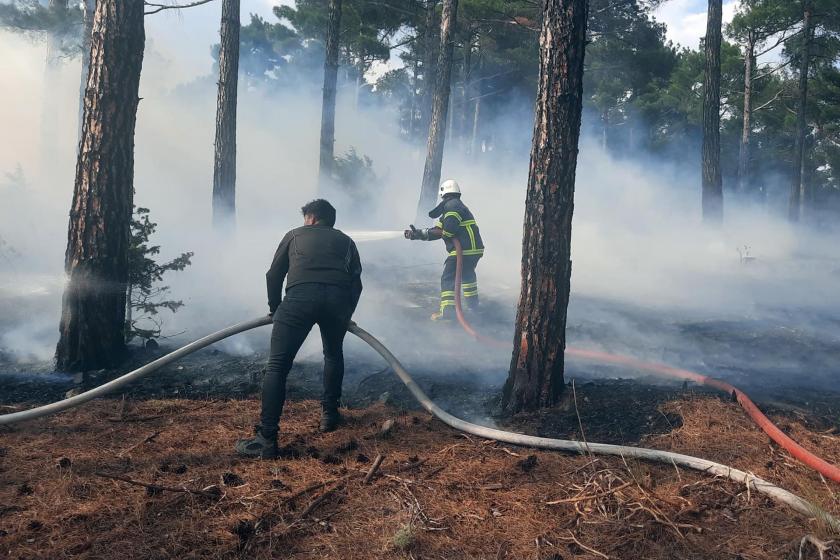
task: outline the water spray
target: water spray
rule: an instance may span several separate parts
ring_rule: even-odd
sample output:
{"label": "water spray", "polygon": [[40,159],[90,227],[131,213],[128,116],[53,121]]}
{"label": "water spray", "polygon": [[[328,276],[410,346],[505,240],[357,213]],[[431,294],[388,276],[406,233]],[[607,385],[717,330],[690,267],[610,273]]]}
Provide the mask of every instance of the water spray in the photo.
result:
{"label": "water spray", "polygon": [[404,233],[403,230],[382,230],[380,231],[366,230],[360,231],[345,231],[345,233],[357,242],[361,242],[385,240],[399,238],[403,237]]}

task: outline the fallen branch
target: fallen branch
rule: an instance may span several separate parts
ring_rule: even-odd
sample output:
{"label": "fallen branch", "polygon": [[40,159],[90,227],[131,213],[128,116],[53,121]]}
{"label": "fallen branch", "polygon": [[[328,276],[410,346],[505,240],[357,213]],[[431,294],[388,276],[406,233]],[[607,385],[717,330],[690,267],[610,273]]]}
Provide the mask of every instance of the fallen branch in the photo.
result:
{"label": "fallen branch", "polygon": [[545,505],[556,505],[566,503],[572,503],[589,500],[598,499],[612,494],[626,487],[631,485],[630,481],[606,491],[600,493],[572,498],[545,502]]}
{"label": "fallen branch", "polygon": [[609,556],[599,551],[585,545],[578,540],[574,535],[570,529],[568,532],[572,540],[581,548],[591,553],[606,559],[609,560]]}
{"label": "fallen branch", "polygon": [[823,541],[812,535],[807,535],[802,538],[800,542],[798,560],[804,560],[805,545],[809,543],[815,547],[819,555],[820,560],[824,560],[826,551],[827,552],[833,547],[833,541]]}
{"label": "fallen branch", "polygon": [[122,451],[116,456],[119,458],[121,458],[126,454],[143,445],[152,441],[161,434],[161,431],[156,431],[145,438],[141,441]]}
{"label": "fallen branch", "polygon": [[331,488],[326,491],[310,503],[307,507],[298,517],[298,519],[295,523],[302,520],[306,517],[330,496],[343,487],[346,482],[346,476],[345,479],[341,480]]}
{"label": "fallen branch", "polygon": [[429,456],[425,458],[414,462],[407,463],[409,464],[399,466],[394,472],[398,472],[396,473],[412,470],[418,468],[424,464],[429,460]]}
{"label": "fallen branch", "polygon": [[371,480],[378,470],[382,463],[384,459],[384,454],[378,454],[363,480],[363,484],[369,484]]}
{"label": "fallen branch", "polygon": [[356,474],[350,474],[339,478],[324,481],[312,484],[292,494],[284,499],[282,503],[289,503],[308,493],[319,489],[330,484],[341,482],[344,482]]}
{"label": "fallen branch", "polygon": [[101,472],[94,472],[93,475],[123,482],[133,485],[147,488],[153,491],[164,491],[200,495],[214,499],[220,497],[220,492],[218,489],[212,490],[204,490],[190,489],[183,487],[179,488],[144,482],[117,475]]}

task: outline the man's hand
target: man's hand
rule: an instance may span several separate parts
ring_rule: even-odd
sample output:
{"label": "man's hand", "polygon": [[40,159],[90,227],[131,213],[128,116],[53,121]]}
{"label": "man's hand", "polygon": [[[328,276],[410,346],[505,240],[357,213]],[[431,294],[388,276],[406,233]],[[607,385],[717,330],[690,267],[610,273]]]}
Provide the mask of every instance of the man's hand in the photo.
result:
{"label": "man's hand", "polygon": [[428,240],[428,234],[427,230],[419,229],[415,228],[413,225],[409,225],[410,229],[404,230],[404,235],[406,239],[413,240]]}

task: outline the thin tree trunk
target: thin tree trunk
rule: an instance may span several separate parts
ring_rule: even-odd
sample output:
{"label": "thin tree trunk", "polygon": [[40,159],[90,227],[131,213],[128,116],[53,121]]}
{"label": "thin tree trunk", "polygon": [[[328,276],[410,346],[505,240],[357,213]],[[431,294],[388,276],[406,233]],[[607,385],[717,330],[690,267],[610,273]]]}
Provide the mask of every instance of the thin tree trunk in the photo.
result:
{"label": "thin tree trunk", "polygon": [[[45,182],[54,182],[60,179],[55,176],[55,164],[63,152],[60,131],[58,124],[61,113],[60,104],[56,102],[60,97],[60,82],[61,48],[62,38],[59,32],[51,29],[47,34],[46,47],[40,133],[41,164],[42,172],[46,174]],[[49,0],[48,8],[57,18],[67,18],[68,0]]]}
{"label": "thin tree trunk", "polygon": [[472,49],[472,32],[467,33],[467,39],[464,45],[464,55],[462,69],[462,84],[460,104],[458,133],[459,137],[459,145],[463,153],[468,152],[469,108],[469,98],[471,75]]}
{"label": "thin tree trunk", "polygon": [[450,90],[449,102],[447,112],[448,117],[448,121],[446,129],[446,140],[453,143],[456,139],[456,132],[454,129],[454,114],[455,98],[451,94]]}
{"label": "thin tree trunk", "polygon": [[751,31],[748,36],[748,41],[746,45],[744,67],[745,72],[744,77],[744,89],[742,133],[739,150],[737,190],[744,194],[750,188],[750,144],[751,138],[752,86],[754,60],[755,38]]}
{"label": "thin tree trunk", "polygon": [[133,206],[134,136],[144,44],[143,0],[99,0],[95,11],[91,49],[90,73],[87,85],[82,139],[77,159],[75,186],[70,216],[65,266],[68,282],[64,291],[59,343],[56,352],[57,369],[65,371],[82,371],[116,366],[125,353],[126,294],[128,249]]}
{"label": "thin tree trunk", "polygon": [[720,223],[723,217],[723,199],[720,163],[720,82],[721,72],[720,57],[722,37],[722,0],[708,0],[707,29],[705,39],[705,54],[702,157],[702,212],[704,221],[711,223]]}
{"label": "thin tree trunk", "polygon": [[472,157],[475,158],[480,151],[478,145],[478,137],[480,121],[481,98],[479,95],[475,102],[473,117],[473,121],[470,145],[470,152]]}
{"label": "thin tree trunk", "polygon": [[213,223],[216,228],[233,226],[235,221],[236,159],[236,129],[240,35],[240,0],[223,0],[220,29],[219,71],[214,156],[213,207]]}
{"label": "thin tree trunk", "polygon": [[802,217],[806,195],[806,183],[804,179],[805,153],[805,144],[807,129],[806,113],[807,109],[808,85],[808,76],[811,52],[811,46],[813,35],[813,8],[811,0],[803,0],[803,39],[799,75],[799,94],[797,106],[796,133],[794,151],[793,168],[789,208],[789,219],[793,222],[799,221]]}
{"label": "thin tree trunk", "polygon": [[608,139],[609,115],[608,109],[604,109],[601,114],[602,134],[601,133],[602,139],[601,137],[602,150],[607,151]]}
{"label": "thin tree trunk", "polygon": [[435,41],[436,19],[436,7],[439,0],[426,0],[423,45],[423,83],[421,113],[421,130],[428,129],[432,116],[433,100],[435,88],[436,64],[438,53],[437,45]]}
{"label": "thin tree trunk", "polygon": [[540,56],[539,84],[524,225],[521,273],[522,281],[509,376],[504,387],[502,405],[508,413],[554,405],[563,389],[565,333],[571,271],[570,249],[576,167],[583,95],[582,83],[588,0],[545,0],[543,5]]}
{"label": "thin tree trunk", "polygon": [[340,40],[341,12],[342,7],[341,0],[330,0],[326,44],[326,53],[324,71],[324,80],[322,104],[322,115],[320,139],[319,189],[324,190],[331,180],[334,164],[336,91]]}
{"label": "thin tree trunk", "polygon": [[[476,158],[479,152],[477,143],[479,130],[482,93],[481,81],[473,80],[473,84],[478,84],[472,86],[472,95],[475,99],[473,113],[473,120],[470,140],[469,151],[472,158]],[[484,60],[481,54],[481,44],[480,37],[476,47],[476,55],[478,58],[478,76],[481,77],[484,64]]]}
{"label": "thin tree trunk", "polygon": [[[60,49],[61,37],[52,31],[48,33],[47,44],[47,64],[57,66],[60,55]],[[68,0],[49,0],[48,9],[55,13],[64,12],[65,16],[68,10]]]}
{"label": "thin tree trunk", "polygon": [[410,139],[414,138],[416,127],[417,97],[418,99],[418,62],[415,57],[412,64],[412,88],[409,113],[410,117],[408,125],[408,135]]}
{"label": "thin tree trunk", "polygon": [[440,51],[438,59],[435,92],[433,100],[432,109],[423,179],[417,213],[419,222],[432,207],[437,197],[437,192],[440,179],[450,94],[453,46],[453,34],[456,23],[458,0],[444,0],[441,18],[441,34]]}
{"label": "thin tree trunk", "polygon": [[80,76],[79,103],[78,112],[78,130],[77,135],[80,142],[83,124],[84,104],[85,94],[89,72],[90,62],[91,35],[93,26],[93,22],[96,5],[96,0],[84,0],[83,5],[83,19],[82,42],[81,48],[82,56],[82,60]]}

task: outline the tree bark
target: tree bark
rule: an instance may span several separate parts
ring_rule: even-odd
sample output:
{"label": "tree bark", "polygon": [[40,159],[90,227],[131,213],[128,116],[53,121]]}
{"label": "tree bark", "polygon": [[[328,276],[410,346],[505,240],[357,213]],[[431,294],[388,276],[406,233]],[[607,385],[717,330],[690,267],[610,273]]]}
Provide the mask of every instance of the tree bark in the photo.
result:
{"label": "tree bark", "polygon": [[813,35],[813,6],[811,0],[803,0],[803,30],[802,49],[799,72],[799,93],[797,107],[796,130],[794,149],[793,168],[789,206],[789,219],[793,222],[799,221],[802,217],[806,195],[806,183],[804,179],[805,153],[805,143],[807,131],[807,123],[806,118],[808,90],[808,76]]}
{"label": "tree bark", "polygon": [[466,154],[468,152],[469,130],[470,103],[469,103],[471,75],[472,51],[473,46],[472,41],[472,30],[467,35],[467,39],[464,45],[464,55],[462,69],[462,84],[459,115],[459,124],[458,128],[459,144],[461,151]]}
{"label": "tree bark", "polygon": [[[59,106],[56,102],[56,92],[60,90],[61,45],[62,41],[60,34],[53,30],[47,32],[46,43],[46,55],[45,60],[40,133],[41,137],[40,144],[41,171],[47,176],[41,180],[48,182],[54,182],[60,179],[55,176],[55,162],[63,153],[58,124],[59,116]],[[68,0],[49,0],[48,8],[56,17],[60,14],[65,17],[68,10]]]}
{"label": "tree bark", "polygon": [[213,208],[213,222],[215,228],[232,227],[235,221],[236,159],[236,130],[240,36],[240,0],[223,0],[220,29],[219,73],[214,151]]}
{"label": "tree bark", "polygon": [[334,163],[335,121],[336,97],[336,89],[339,54],[341,18],[341,0],[329,0],[329,6],[328,25],[326,41],[326,55],[325,59],[320,140],[319,187],[322,191],[331,182]]}
{"label": "tree bark", "polygon": [[436,7],[439,0],[427,0],[425,4],[425,16],[423,42],[423,81],[421,115],[421,130],[428,129],[432,116],[433,100],[435,88],[436,60],[439,53],[435,40],[436,20]]}
{"label": "tree bark", "polygon": [[408,135],[410,139],[414,139],[416,128],[417,113],[418,85],[418,62],[416,58],[412,61],[412,88],[409,114],[410,116],[408,124]]}
{"label": "tree bark", "polygon": [[722,0],[708,0],[707,29],[705,39],[705,53],[702,154],[702,210],[704,222],[719,223],[723,217],[723,199],[720,163],[720,86],[721,68],[720,57],[722,37]]}
{"label": "tree bark", "polygon": [[751,139],[752,87],[753,72],[755,53],[755,38],[753,33],[749,32],[745,50],[744,71],[743,115],[742,132],[739,149],[737,190],[744,194],[750,187],[750,143]]}
{"label": "tree bark", "polygon": [[[481,111],[482,88],[480,81],[472,80],[472,84],[471,93],[475,99],[473,112],[472,127],[468,151],[474,160],[478,155],[479,151],[477,142],[479,130]],[[479,38],[476,47],[476,55],[478,58],[478,75],[481,76],[484,65],[484,60],[481,54],[481,42]]]}
{"label": "tree bark", "polygon": [[82,371],[116,366],[125,353],[124,337],[128,247],[133,206],[134,135],[144,44],[143,0],[98,0],[92,34],[90,73],[87,83],[83,129],[76,169],[75,185],[69,223],[65,268],[68,280],[64,293],[59,342],[56,351],[57,369],[64,371]]}
{"label": "tree bark", "polygon": [[80,142],[83,124],[85,94],[87,85],[87,80],[89,75],[90,61],[91,36],[96,5],[96,0],[83,0],[83,19],[82,42],[81,48],[82,58],[80,77],[79,104],[78,113],[78,138]]}
{"label": "tree bark", "polygon": [[588,2],[584,0],[544,0],[540,41],[540,67],[534,132],[525,213],[521,270],[522,281],[509,375],[503,391],[502,406],[509,413],[554,405],[563,390],[565,333],[570,287],[571,266],[570,251],[575,179],[583,94],[582,90]]}
{"label": "tree bark", "polygon": [[437,198],[437,192],[440,179],[450,94],[453,47],[453,34],[456,23],[458,0],[443,0],[441,20],[441,37],[432,109],[423,179],[417,213],[418,222],[425,217],[428,210],[432,208]]}

